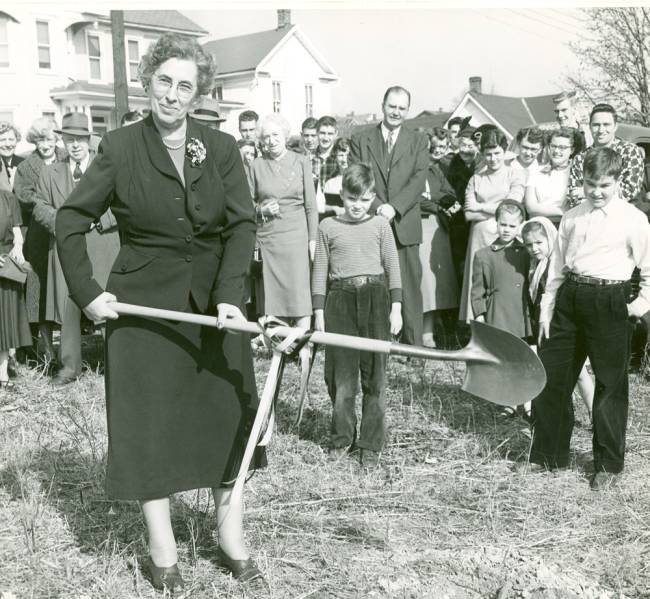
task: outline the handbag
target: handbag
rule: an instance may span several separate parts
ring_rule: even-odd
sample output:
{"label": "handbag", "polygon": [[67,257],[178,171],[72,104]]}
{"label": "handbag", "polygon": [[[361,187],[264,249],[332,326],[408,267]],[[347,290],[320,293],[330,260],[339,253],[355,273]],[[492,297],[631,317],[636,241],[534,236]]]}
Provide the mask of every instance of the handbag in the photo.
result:
{"label": "handbag", "polygon": [[22,284],[26,283],[27,274],[32,271],[31,265],[26,261],[20,265],[12,258],[7,254],[3,254],[4,263],[0,268],[0,277],[8,280]]}

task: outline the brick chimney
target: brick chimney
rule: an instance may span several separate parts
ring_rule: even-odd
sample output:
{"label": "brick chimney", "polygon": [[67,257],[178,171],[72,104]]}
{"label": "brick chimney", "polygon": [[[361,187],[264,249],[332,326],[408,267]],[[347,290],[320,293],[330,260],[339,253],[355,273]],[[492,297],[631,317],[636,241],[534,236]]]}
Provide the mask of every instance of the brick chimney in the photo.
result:
{"label": "brick chimney", "polygon": [[278,9],[277,12],[277,22],[278,20],[277,30],[291,27],[291,10],[285,9]]}
{"label": "brick chimney", "polygon": [[469,77],[469,91],[478,94],[482,94],[482,77],[478,76]]}

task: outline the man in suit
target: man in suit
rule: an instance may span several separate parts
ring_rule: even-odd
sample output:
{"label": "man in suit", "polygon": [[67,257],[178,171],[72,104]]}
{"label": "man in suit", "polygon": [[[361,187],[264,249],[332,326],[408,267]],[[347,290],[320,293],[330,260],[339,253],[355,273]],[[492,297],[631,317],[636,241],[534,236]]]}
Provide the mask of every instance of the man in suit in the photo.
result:
{"label": "man in suit", "polygon": [[410,93],[404,87],[394,86],[386,89],[382,105],[383,119],[380,125],[360,132],[352,137],[350,148],[351,162],[364,162],[372,165],[376,183],[376,199],[373,205],[376,209],[376,213],[392,223],[398,249],[403,291],[403,321],[402,342],[421,346],[423,327],[422,297],[420,288],[422,273],[419,255],[419,245],[422,241],[422,231],[419,198],[424,189],[429,159],[426,136],[402,126],[410,106]]}
{"label": "man in suit", "polygon": [[[66,200],[94,157],[89,148],[90,134],[87,115],[75,112],[64,115],[61,130],[55,131],[62,136],[68,155],[65,160],[44,168],[39,179],[37,196],[32,217],[51,233],[49,250],[46,301],[46,320],[59,323],[61,327],[60,350],[60,370],[51,382],[56,386],[62,386],[75,381],[82,371],[81,340],[81,311],[70,298],[68,290],[59,261],[55,240],[55,221],[57,210]],[[91,228],[86,236],[89,253],[92,259],[94,276],[105,284],[120,247],[119,238],[114,217],[108,210]]]}

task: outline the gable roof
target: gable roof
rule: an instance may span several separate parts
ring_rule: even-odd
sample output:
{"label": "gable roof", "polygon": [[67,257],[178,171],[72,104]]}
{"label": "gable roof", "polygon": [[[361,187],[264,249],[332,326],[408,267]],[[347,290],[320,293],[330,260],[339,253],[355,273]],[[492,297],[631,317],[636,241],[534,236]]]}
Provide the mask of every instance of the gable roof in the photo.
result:
{"label": "gable roof", "polygon": [[263,60],[293,28],[283,28],[264,31],[211,41],[203,44],[203,48],[215,57],[217,64],[217,75],[221,75],[238,72],[255,70]]}
{"label": "gable roof", "polygon": [[553,99],[557,94],[527,97],[512,97],[468,92],[468,96],[488,113],[513,136],[523,127],[551,122],[555,120]]}
{"label": "gable roof", "polygon": [[[182,31],[183,32],[205,35],[209,32],[178,11],[172,10],[124,10],[124,19],[125,25],[139,25],[162,30]],[[103,13],[85,12],[84,14],[93,15],[110,19]]]}

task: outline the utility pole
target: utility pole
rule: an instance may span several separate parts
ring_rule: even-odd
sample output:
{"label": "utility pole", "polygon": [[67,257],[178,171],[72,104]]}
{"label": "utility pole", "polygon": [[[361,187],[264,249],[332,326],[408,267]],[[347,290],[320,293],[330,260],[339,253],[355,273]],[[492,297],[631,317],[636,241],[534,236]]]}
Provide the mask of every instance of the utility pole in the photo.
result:
{"label": "utility pole", "polygon": [[120,10],[110,10],[112,37],[114,83],[115,110],[116,124],[118,126],[123,115],[129,111],[128,98],[128,86],[126,72],[125,39],[124,34],[124,13]]}

